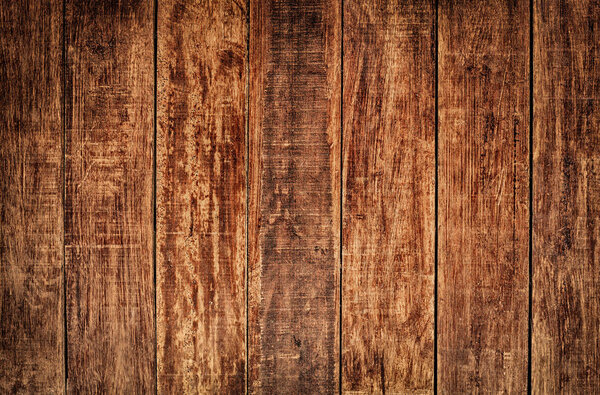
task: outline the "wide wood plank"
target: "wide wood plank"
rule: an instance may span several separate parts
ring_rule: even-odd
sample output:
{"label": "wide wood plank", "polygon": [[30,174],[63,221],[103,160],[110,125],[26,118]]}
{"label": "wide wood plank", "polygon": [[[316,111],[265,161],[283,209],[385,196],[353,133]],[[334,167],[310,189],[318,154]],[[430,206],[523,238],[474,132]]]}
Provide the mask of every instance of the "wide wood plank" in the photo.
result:
{"label": "wide wood plank", "polygon": [[441,393],[490,392],[524,392],[527,386],[529,195],[529,3],[505,0],[456,2],[441,0],[439,6],[439,198],[438,378]]}
{"label": "wide wood plank", "polygon": [[600,387],[600,139],[600,6],[597,1],[579,0],[536,0],[534,16],[534,90],[533,257],[533,297],[532,388],[534,393],[596,393]]}
{"label": "wide wood plank", "polygon": [[66,180],[65,225],[67,292],[68,392],[151,393],[155,390],[155,346],[153,270],[153,203],[152,199],[153,171],[152,161],[153,143],[153,2],[149,0],[90,1],[68,0],[66,4]]}
{"label": "wide wood plank", "polygon": [[0,393],[60,393],[64,392],[63,323],[63,285],[62,146],[62,2],[42,0],[21,1],[1,0],[0,5]]}
{"label": "wide wood plank", "polygon": [[363,393],[402,393],[431,392],[433,388],[434,259],[435,117],[435,3],[431,1],[416,2],[403,0],[366,2],[351,0],[344,2],[344,142],[343,187],[342,364],[343,389],[350,392]]}
{"label": "wide wood plank", "polygon": [[250,11],[250,165],[249,240],[249,388],[251,393],[335,393],[339,387],[339,272],[340,128],[340,51],[341,17],[340,2],[331,0],[310,0],[302,2],[291,0],[252,0]]}
{"label": "wide wood plank", "polygon": [[245,290],[246,242],[245,226],[246,220],[245,134],[246,86],[247,11],[245,3],[169,0],[160,2],[158,10],[157,207],[157,276],[158,384],[160,393],[245,393],[246,371],[246,294]]}

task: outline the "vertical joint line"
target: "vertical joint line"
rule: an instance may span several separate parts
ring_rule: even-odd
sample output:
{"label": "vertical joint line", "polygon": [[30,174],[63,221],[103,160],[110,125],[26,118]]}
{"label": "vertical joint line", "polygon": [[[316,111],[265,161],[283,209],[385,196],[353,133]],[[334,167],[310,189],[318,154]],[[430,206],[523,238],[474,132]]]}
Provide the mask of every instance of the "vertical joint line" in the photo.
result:
{"label": "vertical joint line", "polygon": [[434,118],[435,140],[434,145],[435,159],[434,182],[435,186],[434,197],[434,351],[433,362],[434,366],[433,379],[433,387],[434,395],[438,390],[438,298],[438,221],[439,191],[438,171],[439,161],[439,154],[438,150],[439,142],[439,115],[438,96],[439,82],[438,78],[439,62],[439,20],[438,16],[439,2],[435,0],[434,42],[435,49],[434,58],[435,67],[434,76],[434,107],[435,111]]}
{"label": "vertical joint line", "polygon": [[343,166],[344,158],[343,154],[344,136],[344,84],[344,1],[340,0],[341,28],[340,59],[340,150],[340,185],[339,210],[340,214],[339,221],[339,257],[340,261],[339,272],[339,295],[340,300],[339,305],[339,344],[338,389],[341,395],[343,382],[342,371],[343,362],[342,353],[342,342],[343,330],[342,318],[343,310],[342,306],[343,300],[343,216]]}
{"label": "vertical joint line", "polygon": [[67,394],[68,374],[68,351],[67,298],[66,252],[66,168],[67,164],[66,159],[66,140],[66,121],[67,113],[66,109],[67,67],[66,30],[66,0],[62,0],[62,77],[63,78],[62,85],[63,89],[62,94],[62,178],[63,185],[62,186],[63,233],[62,264],[63,290],[63,347],[64,369],[64,393]]}
{"label": "vertical joint line", "polygon": [[531,395],[532,387],[532,339],[533,319],[532,315],[533,297],[533,255],[532,251],[533,243],[533,120],[534,112],[533,105],[534,101],[533,94],[534,90],[533,87],[534,65],[533,61],[534,51],[534,17],[533,13],[534,11],[533,0],[529,1],[529,21],[530,25],[529,32],[529,41],[530,46],[529,51],[529,233],[528,270],[529,274],[528,291],[528,338],[527,393]]}
{"label": "vertical joint line", "polygon": [[153,222],[152,245],[153,286],[154,290],[154,298],[153,302],[154,314],[154,364],[155,394],[158,394],[158,349],[157,316],[157,222],[157,211],[156,207],[157,203],[157,57],[157,53],[158,45],[157,41],[158,21],[158,1],[154,0],[153,19],[153,64],[154,68],[153,72],[154,87],[153,96],[153,129],[152,170],[152,199],[153,205],[152,210]]}
{"label": "vertical joint line", "polygon": [[246,194],[245,199],[245,253],[246,257],[245,262],[245,312],[246,316],[245,341],[245,393],[249,394],[249,190],[249,144],[250,132],[249,134],[250,116],[250,12],[251,0],[246,1],[246,94],[246,107],[245,111],[246,115],[245,124],[245,173],[246,177],[245,184],[245,190]]}

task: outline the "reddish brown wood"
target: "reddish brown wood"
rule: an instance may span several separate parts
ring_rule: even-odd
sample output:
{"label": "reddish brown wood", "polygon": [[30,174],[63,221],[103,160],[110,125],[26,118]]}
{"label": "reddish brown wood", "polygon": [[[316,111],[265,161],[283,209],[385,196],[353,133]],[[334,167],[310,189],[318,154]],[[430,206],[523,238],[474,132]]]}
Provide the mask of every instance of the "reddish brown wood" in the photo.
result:
{"label": "reddish brown wood", "polygon": [[153,105],[153,2],[149,0],[92,1],[68,0],[66,4],[66,162],[65,238],[66,246],[68,357],[68,392],[151,393],[155,391],[155,360],[153,262],[153,203],[152,199]]}
{"label": "reddish brown wood", "polygon": [[64,392],[63,327],[63,275],[62,156],[62,80],[61,76],[62,8],[60,2],[43,0],[27,1],[1,0],[0,5],[0,393],[60,393]]}
{"label": "reddish brown wood", "polygon": [[439,6],[439,195],[438,388],[443,393],[501,392],[514,393],[525,392],[527,387],[529,196],[529,25],[529,3],[504,0],[460,2],[441,0]]}
{"label": "reddish brown wood", "polygon": [[365,393],[407,393],[433,391],[434,257],[435,119],[435,3],[398,0],[365,2],[350,0],[344,2],[344,161],[343,206],[342,369],[344,390]]}
{"label": "reddish brown wood", "polygon": [[338,391],[339,363],[339,267],[340,135],[340,51],[341,17],[340,2],[331,0],[310,0],[300,4],[291,0],[252,0],[250,6],[250,128],[249,179],[250,183],[249,222],[249,390],[253,393],[333,393]]}
{"label": "reddish brown wood", "polygon": [[246,55],[247,44],[246,7],[244,3],[169,0],[160,2],[158,10],[158,58],[157,221],[157,279],[158,371],[159,393],[222,393],[243,394],[245,390],[246,342],[246,304],[245,283],[246,213],[245,124],[247,69]]}

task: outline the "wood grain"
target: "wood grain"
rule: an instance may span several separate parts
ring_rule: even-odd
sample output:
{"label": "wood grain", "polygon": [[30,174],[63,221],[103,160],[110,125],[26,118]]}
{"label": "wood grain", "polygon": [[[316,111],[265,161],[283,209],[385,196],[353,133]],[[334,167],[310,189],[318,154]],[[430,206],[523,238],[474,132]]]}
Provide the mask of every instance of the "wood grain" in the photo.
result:
{"label": "wood grain", "polygon": [[342,363],[343,391],[362,393],[425,393],[433,390],[434,256],[435,120],[435,2],[416,2],[402,0],[365,2],[352,0],[344,2],[344,141],[343,188]]}
{"label": "wood grain", "polygon": [[456,2],[441,0],[439,6],[439,196],[438,379],[440,393],[491,392],[525,392],[527,387],[529,190],[529,3],[504,0]]}
{"label": "wood grain", "polygon": [[153,256],[152,148],[153,144],[153,1],[71,1],[66,2],[66,180],[65,225],[67,292],[68,370],[68,393],[150,393],[155,391],[155,362]]}
{"label": "wood grain", "polygon": [[246,339],[246,294],[245,290],[246,242],[246,211],[245,124],[247,68],[246,57],[247,39],[245,3],[168,0],[160,2],[158,10],[158,32],[157,243],[157,279],[158,371],[159,393],[228,393],[243,394],[245,390]]}
{"label": "wood grain", "polygon": [[62,143],[62,50],[62,5],[55,1],[19,1],[1,0],[0,5],[0,393],[60,393],[64,392],[63,327],[63,291]]}
{"label": "wood grain", "polygon": [[533,299],[532,388],[534,393],[598,393],[600,386],[600,222],[600,69],[597,62],[600,57],[600,4],[596,1],[579,0],[575,1],[536,0],[534,16],[534,91],[533,256]]}
{"label": "wood grain", "polygon": [[340,50],[341,18],[340,1],[310,0],[301,3],[291,0],[252,0],[250,11],[250,130],[249,179],[250,183],[249,222],[249,392],[256,393],[333,393],[339,389],[339,328],[340,132]]}

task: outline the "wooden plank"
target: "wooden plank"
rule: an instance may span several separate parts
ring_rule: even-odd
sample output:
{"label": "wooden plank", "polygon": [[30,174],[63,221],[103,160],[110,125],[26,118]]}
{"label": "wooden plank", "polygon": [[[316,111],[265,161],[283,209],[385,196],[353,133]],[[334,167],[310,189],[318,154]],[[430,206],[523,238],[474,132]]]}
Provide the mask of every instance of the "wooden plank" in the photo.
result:
{"label": "wooden plank", "polygon": [[275,393],[335,393],[339,387],[339,330],[340,128],[340,71],[341,17],[340,2],[332,0],[308,0],[300,4],[292,0],[252,0],[250,8],[250,126],[249,179],[250,183],[249,222],[249,392]]}
{"label": "wooden plank", "polygon": [[438,384],[441,393],[486,392],[525,392],[527,387],[529,194],[529,3],[504,0],[465,2],[441,0],[439,4],[439,192]]}
{"label": "wooden plank", "polygon": [[67,275],[68,392],[150,393],[155,391],[155,349],[153,267],[153,203],[152,199],[153,175],[153,94],[154,88],[153,45],[153,2],[149,0],[91,1],[68,0],[66,4],[66,181],[65,216],[66,268]]}
{"label": "wooden plank", "polygon": [[63,285],[62,146],[62,5],[56,1],[19,1],[1,0],[0,5],[0,242],[0,393],[60,393],[64,392],[63,323]]}
{"label": "wooden plank", "polygon": [[600,71],[597,64],[600,53],[600,5],[597,1],[579,0],[564,1],[552,0],[540,1],[534,2],[534,80],[533,253],[533,298],[532,387],[534,393],[597,393],[600,386],[600,210]]}
{"label": "wooden plank", "polygon": [[245,290],[246,242],[246,171],[245,167],[246,131],[246,7],[244,3],[169,0],[161,2],[158,9],[158,58],[157,217],[157,266],[158,384],[160,393],[244,393],[246,385],[246,294]]}
{"label": "wooden plank", "polygon": [[433,388],[434,258],[435,120],[435,5],[434,1],[416,2],[404,0],[366,2],[352,0],[344,2],[344,136],[343,193],[342,358],[343,390],[360,393],[400,393],[431,392]]}

